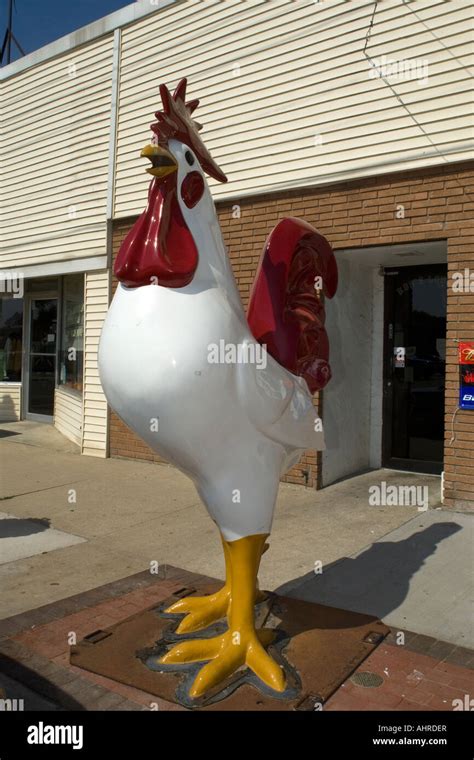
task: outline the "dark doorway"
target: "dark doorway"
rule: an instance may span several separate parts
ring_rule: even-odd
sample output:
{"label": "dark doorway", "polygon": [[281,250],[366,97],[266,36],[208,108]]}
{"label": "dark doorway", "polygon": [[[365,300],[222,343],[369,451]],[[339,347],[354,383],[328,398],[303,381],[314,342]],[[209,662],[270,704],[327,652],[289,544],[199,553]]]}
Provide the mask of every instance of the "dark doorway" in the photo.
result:
{"label": "dark doorway", "polygon": [[54,398],[56,379],[57,297],[34,296],[29,301],[29,335],[27,361],[27,396],[26,415],[27,419],[36,419],[42,421],[52,421],[54,409]]}
{"label": "dark doorway", "polygon": [[431,265],[385,270],[385,328],[383,446],[383,466],[429,473],[440,473],[443,466],[446,321],[447,271],[446,265]]}

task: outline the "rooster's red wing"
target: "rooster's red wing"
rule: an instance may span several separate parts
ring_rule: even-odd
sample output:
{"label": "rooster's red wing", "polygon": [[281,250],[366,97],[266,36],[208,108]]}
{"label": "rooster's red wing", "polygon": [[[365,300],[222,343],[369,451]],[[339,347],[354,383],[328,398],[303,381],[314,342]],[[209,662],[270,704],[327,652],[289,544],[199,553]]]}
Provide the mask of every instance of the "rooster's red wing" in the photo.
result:
{"label": "rooster's red wing", "polygon": [[262,344],[266,344],[268,351],[279,364],[294,374],[304,377],[312,393],[324,387],[332,376],[329,365],[329,343],[324,325],[325,313],[321,292],[331,298],[337,290],[337,267],[335,257],[327,240],[314,228],[304,221],[294,218],[286,218],[279,222],[267,239],[258,267],[248,309],[248,322],[255,339]]}

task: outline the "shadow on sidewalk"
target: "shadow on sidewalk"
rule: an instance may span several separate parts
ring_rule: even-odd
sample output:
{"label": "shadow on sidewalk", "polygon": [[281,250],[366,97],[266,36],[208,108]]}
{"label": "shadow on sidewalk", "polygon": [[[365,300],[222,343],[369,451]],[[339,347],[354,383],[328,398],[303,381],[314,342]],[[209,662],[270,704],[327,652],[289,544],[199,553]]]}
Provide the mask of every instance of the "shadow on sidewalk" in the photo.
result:
{"label": "shadow on sidewalk", "polygon": [[48,679],[14,659],[0,652],[0,672],[44,698],[50,701],[53,705],[58,706],[61,710],[72,711],[84,711],[86,708],[72,696],[64,691]]}
{"label": "shadow on sidewalk", "polygon": [[21,519],[13,518],[0,519],[0,540],[4,538],[10,538],[23,537],[39,533],[49,529],[50,527],[50,520],[46,518],[25,518]]}
{"label": "shadow on sidewalk", "polygon": [[5,430],[1,428],[0,429],[0,438],[15,436],[20,434],[21,433],[17,432],[9,430]]}
{"label": "shadow on sidewalk", "polygon": [[303,600],[373,615],[381,619],[400,606],[408,594],[412,577],[425,563],[426,559],[435,553],[438,545],[463,528],[454,522],[443,522],[434,524],[400,541],[379,541],[354,558],[343,558],[324,567],[321,574],[312,572],[284,584],[274,591],[279,594],[293,597]]}

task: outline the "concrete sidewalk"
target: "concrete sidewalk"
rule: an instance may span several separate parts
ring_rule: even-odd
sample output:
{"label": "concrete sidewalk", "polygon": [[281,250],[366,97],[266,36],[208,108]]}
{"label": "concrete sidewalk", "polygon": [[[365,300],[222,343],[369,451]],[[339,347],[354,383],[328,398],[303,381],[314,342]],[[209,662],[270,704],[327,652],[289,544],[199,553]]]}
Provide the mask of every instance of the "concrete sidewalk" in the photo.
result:
{"label": "concrete sidewalk", "polygon": [[[223,577],[222,554],[217,530],[205,511],[190,480],[171,467],[116,459],[99,460],[19,442],[15,435],[0,439],[0,454],[2,465],[2,511],[25,520],[48,520],[51,528],[87,540],[52,552],[47,543],[38,546],[35,556],[0,565],[1,591],[0,616],[5,617],[149,568],[151,562],[166,563],[216,577]],[[369,507],[368,486],[375,480],[413,481],[413,476],[379,472],[366,474],[318,492],[287,484],[281,486],[270,550],[262,562],[261,583],[271,588],[311,571],[318,560],[325,564],[352,554],[418,514],[416,507]],[[432,499],[437,499],[439,480],[432,478]]]}
{"label": "concrete sidewalk", "polygon": [[[171,467],[117,459],[100,460],[79,456],[50,425],[33,429],[24,423],[22,427],[4,426],[6,435],[0,438],[0,457],[2,472],[1,507],[9,521],[0,520],[0,618],[8,617],[146,570],[154,563],[172,565],[214,577],[223,577],[223,564],[218,533],[200,502],[192,482]],[[263,557],[260,579],[261,587],[272,589],[282,587],[297,595],[313,595],[315,581],[327,604],[349,606],[357,595],[358,579],[347,582],[347,572],[334,576],[334,563],[343,562],[360,570],[360,589],[367,588],[367,575],[385,578],[378,592],[392,600],[377,612],[389,617],[392,624],[424,633],[416,621],[409,619],[423,602],[428,627],[440,610],[452,610],[453,578],[459,591],[455,628],[461,631],[464,606],[460,600],[466,591],[455,558],[464,557],[467,563],[472,547],[466,534],[472,516],[439,513],[439,478],[382,470],[358,476],[317,492],[288,484],[281,484],[270,549]],[[428,486],[431,512],[421,514],[415,506],[370,506],[369,487],[382,482],[395,485]],[[445,523],[449,527],[435,540],[423,543],[423,552],[414,552],[408,537],[419,532],[420,519]],[[15,559],[11,533],[14,519],[19,517],[18,555]],[[32,524],[35,537],[30,539],[31,556],[25,556],[24,534]],[[389,539],[394,551],[387,553],[385,536],[400,528],[406,532]],[[51,532],[61,532],[62,548],[53,548]],[[374,594],[363,594],[365,601],[374,602]],[[370,562],[355,559],[363,552]],[[2,531],[2,523],[8,526],[8,539]],[[437,544],[446,544],[446,550],[438,551]],[[442,570],[443,583],[439,582],[438,570]],[[322,565],[323,575],[314,572]],[[43,524],[49,529],[37,530]]]}
{"label": "concrete sidewalk", "polygon": [[460,646],[474,649],[474,615],[472,596],[474,572],[473,533],[474,519],[472,514],[451,513],[445,510],[431,510],[417,516],[351,557],[342,558],[324,569],[321,575],[310,574],[283,585],[277,592],[321,604],[374,615],[391,627],[407,628],[411,631]]}

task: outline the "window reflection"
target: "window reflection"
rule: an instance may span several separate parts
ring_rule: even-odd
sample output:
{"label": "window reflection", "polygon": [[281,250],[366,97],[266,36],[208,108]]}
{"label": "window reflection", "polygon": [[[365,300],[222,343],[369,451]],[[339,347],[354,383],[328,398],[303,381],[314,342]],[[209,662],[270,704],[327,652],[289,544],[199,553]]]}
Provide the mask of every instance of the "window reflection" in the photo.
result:
{"label": "window reflection", "polygon": [[59,378],[60,384],[78,392],[82,392],[83,386],[83,330],[84,308],[84,274],[64,276],[61,315],[60,369]]}
{"label": "window reflection", "polygon": [[21,382],[22,355],[23,321],[23,299],[19,298],[0,298],[0,382]]}

